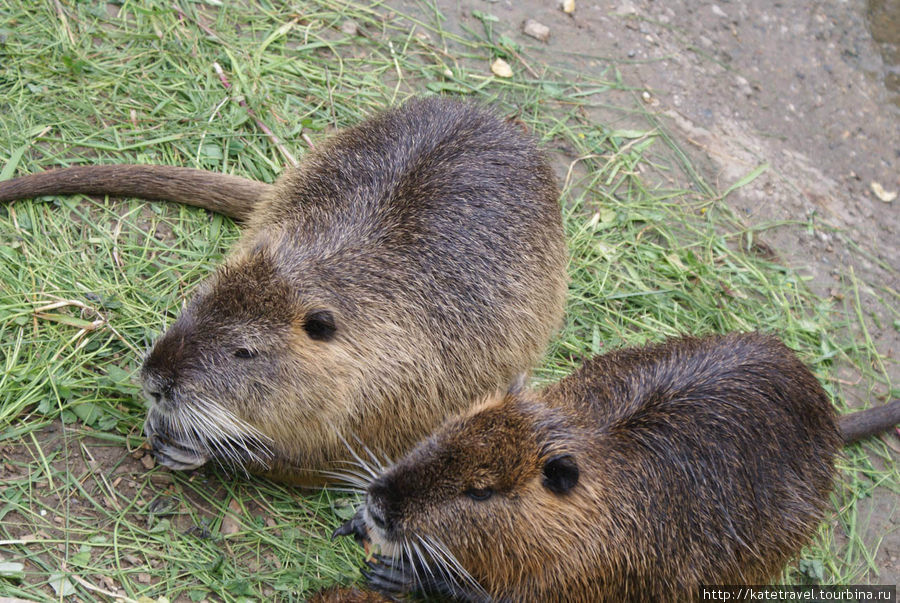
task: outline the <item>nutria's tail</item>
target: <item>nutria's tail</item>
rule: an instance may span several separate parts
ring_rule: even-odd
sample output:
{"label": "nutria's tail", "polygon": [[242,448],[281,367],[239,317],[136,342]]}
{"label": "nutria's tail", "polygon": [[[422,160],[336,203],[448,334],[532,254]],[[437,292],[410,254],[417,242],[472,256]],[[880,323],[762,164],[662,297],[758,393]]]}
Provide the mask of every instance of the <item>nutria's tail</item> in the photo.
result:
{"label": "nutria's tail", "polygon": [[240,220],[246,219],[264,194],[271,190],[271,185],[239,177],[202,170],[170,166],[132,165],[111,165],[83,166],[57,169],[0,182],[0,202],[46,195],[90,194],[172,201],[200,207]]}
{"label": "nutria's tail", "polygon": [[889,429],[893,426],[900,424],[900,400],[895,400],[882,406],[877,407],[844,415],[839,418],[839,426],[845,446],[854,443],[859,440]]}

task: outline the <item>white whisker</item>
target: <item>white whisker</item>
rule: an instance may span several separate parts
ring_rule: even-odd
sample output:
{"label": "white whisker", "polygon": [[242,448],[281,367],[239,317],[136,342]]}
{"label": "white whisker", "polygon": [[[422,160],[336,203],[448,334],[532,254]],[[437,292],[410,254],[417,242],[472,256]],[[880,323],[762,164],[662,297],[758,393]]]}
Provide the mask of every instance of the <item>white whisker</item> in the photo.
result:
{"label": "white whisker", "polygon": [[408,539],[404,537],[402,544],[403,548],[403,552],[408,560],[412,570],[414,578],[420,592],[424,591],[424,585],[419,574],[419,568],[415,562],[415,558],[412,554],[411,548]]}
{"label": "white whisker", "polygon": [[189,411],[183,406],[170,415],[163,417],[175,430],[186,446],[195,451],[209,453],[222,468],[240,468],[246,475],[248,462],[259,464],[264,468],[268,468],[268,461],[272,458],[271,445],[272,440],[257,429],[210,399],[199,397],[194,399]]}
{"label": "white whisker", "polygon": [[328,485],[327,487],[330,492],[337,492],[351,494],[356,495],[362,497],[365,495],[365,490],[356,487],[346,486],[336,486]]}
{"label": "white whisker", "polygon": [[452,568],[455,574],[479,594],[488,599],[490,598],[489,594],[459,562],[456,558],[441,541],[429,535],[428,540],[435,550],[440,552],[444,560],[448,564],[448,568]]}
{"label": "white whisker", "polygon": [[[417,542],[410,542],[411,546],[416,555],[416,557],[419,561],[418,566],[423,567],[425,571],[433,581],[435,577],[432,567],[434,564],[428,561],[430,560],[424,556]],[[418,567],[415,563],[413,567]]]}
{"label": "white whisker", "polygon": [[373,468],[378,470],[379,473],[384,472],[388,466],[366,445],[362,441],[358,436],[354,434],[353,437],[362,448],[373,464]]}
{"label": "white whisker", "polygon": [[442,552],[434,547],[423,537],[417,535],[417,538],[430,557],[433,560],[437,570],[446,581],[452,584],[456,590],[461,590],[459,583],[450,568]]}
{"label": "white whisker", "polygon": [[357,452],[354,448],[340,432],[336,432],[337,436],[348,450],[359,467],[365,471],[373,479],[377,478],[380,472],[367,463]]}
{"label": "white whisker", "polygon": [[327,477],[333,478],[345,485],[352,486],[358,489],[362,492],[369,487],[372,480],[366,475],[351,471],[322,471],[321,474]]}

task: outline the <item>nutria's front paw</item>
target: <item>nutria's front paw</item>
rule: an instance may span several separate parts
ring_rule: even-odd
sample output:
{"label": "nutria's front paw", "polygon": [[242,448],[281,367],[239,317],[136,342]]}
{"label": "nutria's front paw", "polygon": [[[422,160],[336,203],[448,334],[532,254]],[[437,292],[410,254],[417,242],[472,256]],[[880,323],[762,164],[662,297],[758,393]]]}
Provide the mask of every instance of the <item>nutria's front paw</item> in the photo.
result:
{"label": "nutria's front paw", "polygon": [[[339,527],[332,533],[331,538],[334,539],[341,536],[353,536],[355,541],[359,544],[365,546],[368,542],[368,532],[365,521],[362,516],[362,506],[351,519],[347,521]],[[368,554],[368,546],[366,550]]]}
{"label": "nutria's front paw", "polygon": [[414,571],[411,565],[407,563],[402,559],[382,556],[376,554],[366,561],[366,569],[362,570],[362,574],[370,586],[385,593],[407,593],[417,590],[419,585]]}

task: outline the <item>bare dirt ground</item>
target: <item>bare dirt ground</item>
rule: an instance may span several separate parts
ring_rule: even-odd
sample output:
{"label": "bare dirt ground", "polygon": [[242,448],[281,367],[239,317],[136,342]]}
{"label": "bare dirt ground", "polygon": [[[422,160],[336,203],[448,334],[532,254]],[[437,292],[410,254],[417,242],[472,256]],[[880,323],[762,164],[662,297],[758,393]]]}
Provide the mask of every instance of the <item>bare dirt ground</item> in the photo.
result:
{"label": "bare dirt ground", "polygon": [[[625,83],[637,91],[632,100],[657,117],[708,179],[721,191],[763,163],[770,166],[761,176],[726,199],[750,226],[783,221],[792,222],[766,231],[765,242],[782,261],[802,271],[816,294],[850,304],[858,288],[865,326],[881,354],[894,391],[900,381],[900,329],[897,292],[900,288],[900,198],[889,201],[900,188],[900,113],[897,89],[900,58],[900,0],[821,2],[646,0],[576,1],[574,13],[565,14],[555,0],[438,0],[448,30],[482,29],[474,10],[496,15],[495,30],[528,47],[530,55],[552,65],[610,78],[609,64],[615,65]],[[881,570],[879,583],[900,583],[900,512],[897,499],[888,493],[872,502],[866,542],[881,541],[875,563]],[[639,117],[616,110],[597,109],[591,117],[599,123],[632,125]],[[524,20],[533,18],[551,29],[546,44],[522,34]],[[848,405],[855,406],[879,393],[847,386]],[[841,375],[851,385],[857,377],[849,372]]]}

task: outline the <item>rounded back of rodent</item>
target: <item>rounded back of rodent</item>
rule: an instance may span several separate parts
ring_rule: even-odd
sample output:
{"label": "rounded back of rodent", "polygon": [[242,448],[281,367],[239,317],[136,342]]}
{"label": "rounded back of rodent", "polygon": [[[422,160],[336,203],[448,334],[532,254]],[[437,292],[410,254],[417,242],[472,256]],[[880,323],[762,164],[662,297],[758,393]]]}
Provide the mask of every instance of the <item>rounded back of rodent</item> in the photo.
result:
{"label": "rounded back of rodent", "polygon": [[774,339],[754,334],[716,338],[684,339],[666,345],[620,351],[591,359],[579,372],[539,393],[502,396],[464,416],[448,422],[370,486],[366,506],[374,543],[390,556],[417,548],[405,542],[436,542],[425,549],[432,574],[453,576],[454,587],[477,599],[484,591],[497,600],[692,600],[701,584],[766,582],[809,540],[826,508],[839,444],[832,407],[817,381],[790,351]]}
{"label": "rounded back of rodent", "polygon": [[[195,399],[212,399],[269,444],[270,465],[283,462],[295,476],[349,456],[343,441],[357,436],[370,448],[396,457],[443,418],[534,365],[561,316],[565,285],[565,254],[554,177],[544,158],[517,128],[472,105],[428,98],[408,104],[335,136],[279,180],[271,197],[249,218],[247,231],[222,270],[210,279],[150,355],[143,374],[148,390],[174,368],[182,377],[182,412],[191,413]],[[239,355],[260,350],[238,343],[243,340],[265,341],[274,354],[243,358]],[[310,317],[333,336],[323,341],[304,331]],[[172,349],[195,350],[194,371]],[[149,418],[165,416],[160,404]]]}

